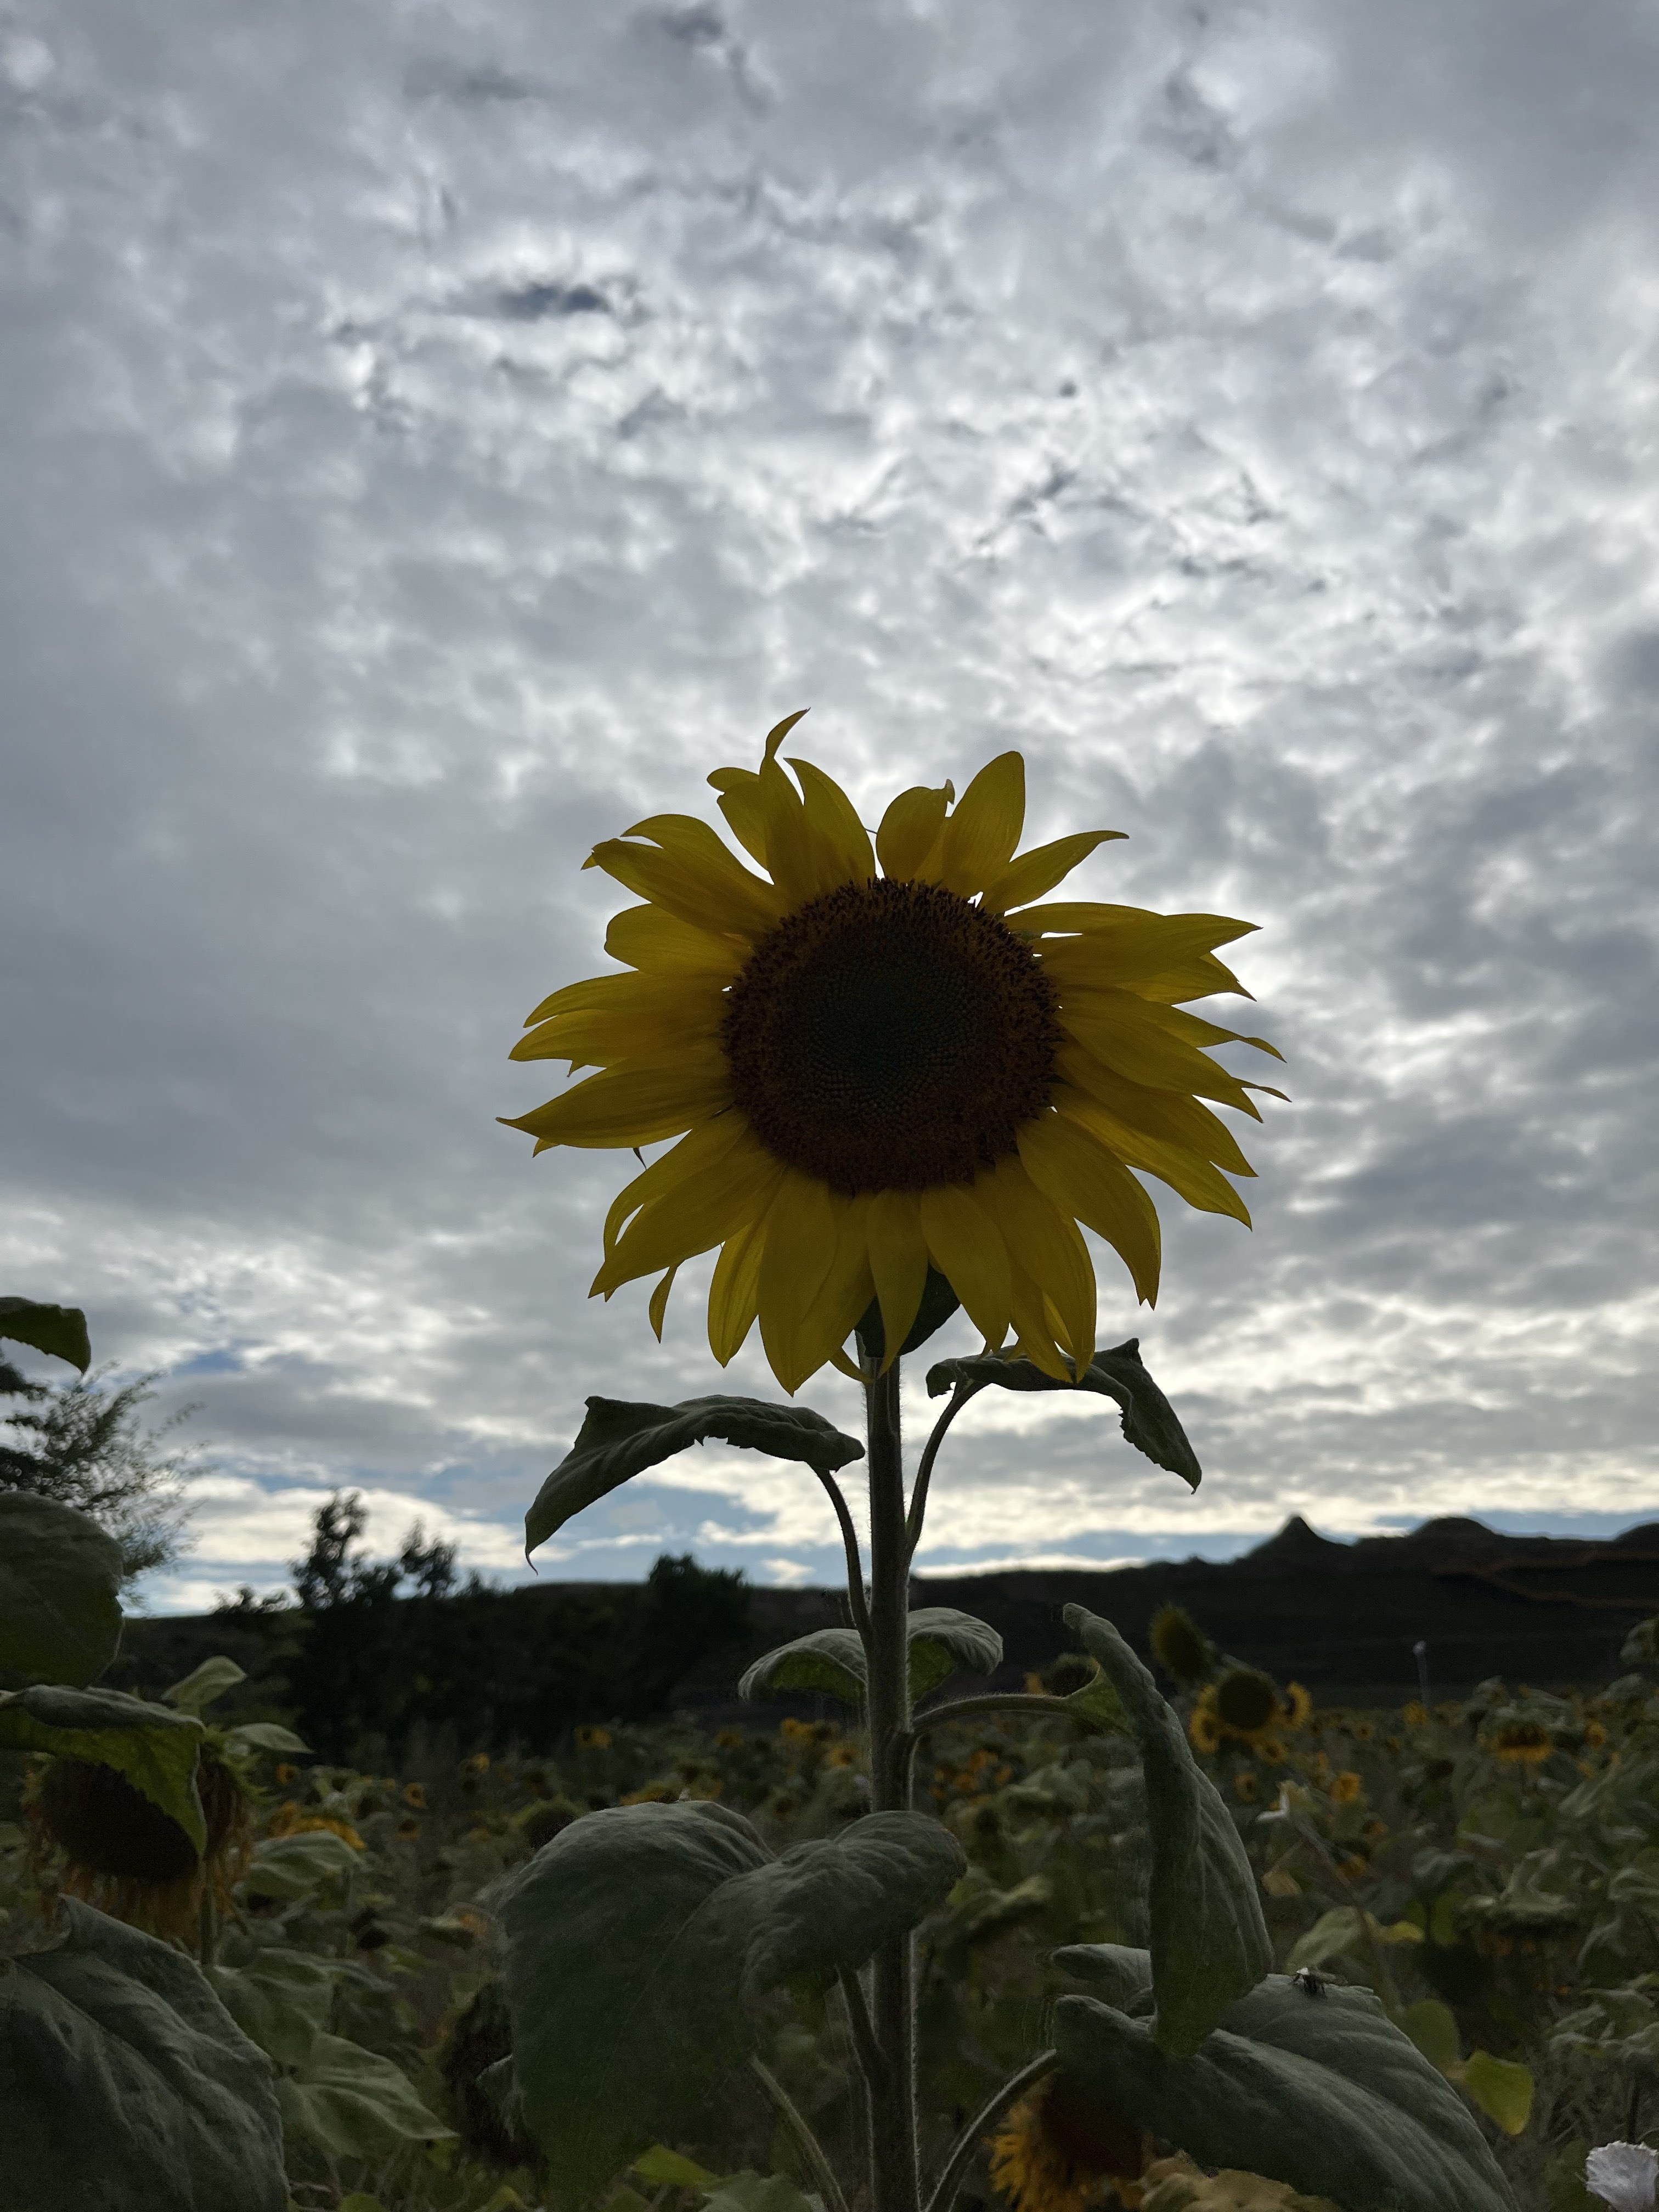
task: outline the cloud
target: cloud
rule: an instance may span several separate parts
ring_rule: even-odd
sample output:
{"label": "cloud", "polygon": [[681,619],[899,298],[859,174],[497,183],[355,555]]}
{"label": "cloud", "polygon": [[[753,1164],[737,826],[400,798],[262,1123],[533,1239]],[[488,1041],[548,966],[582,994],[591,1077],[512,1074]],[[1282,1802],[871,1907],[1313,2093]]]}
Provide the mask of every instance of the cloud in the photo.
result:
{"label": "cloud", "polygon": [[[1251,1540],[1293,1509],[1352,1531],[1438,1510],[1643,1517],[1653,1498],[1655,919],[1656,644],[1654,33],[1637,7],[1413,9],[1409,23],[1350,4],[937,11],[857,0],[832,17],[760,4],[612,13],[495,0],[464,16],[389,9],[226,24],[198,0],[140,11],[13,0],[0,17],[0,271],[9,525],[0,556],[0,665],[5,668],[0,1210],[8,1287],[87,1304],[99,1354],[173,1376],[235,1494],[206,1492],[191,1580],[276,1577],[329,1487],[363,1488],[388,1546],[418,1510],[482,1570],[513,1573],[520,1516],[596,1390],[669,1400],[711,1387],[688,1269],[658,1347],[635,1293],[585,1303],[614,1164],[528,1149],[493,1121],[544,1095],[503,1056],[523,1013],[556,984],[597,968],[608,901],[585,852],[647,811],[704,806],[708,768],[754,757],[769,721],[810,702],[811,749],[872,811],[899,781],[963,775],[1011,742],[1028,753],[1034,835],[1097,822],[1133,833],[1089,864],[1097,895],[1259,921],[1240,958],[1296,1097],[1249,1133],[1255,1227],[1173,1217],[1156,1316],[1103,1255],[1103,1337],[1138,1334],[1208,1469],[1195,1500],[1066,1407],[964,1420],[927,1557],[1005,1560]],[[635,1574],[667,1547],[786,1579],[838,1571],[836,1532],[811,1478],[703,1452],[563,1531],[548,1571]],[[852,1387],[826,1376],[807,1398],[854,1425]],[[770,1394],[752,1351],[729,1387]]]}

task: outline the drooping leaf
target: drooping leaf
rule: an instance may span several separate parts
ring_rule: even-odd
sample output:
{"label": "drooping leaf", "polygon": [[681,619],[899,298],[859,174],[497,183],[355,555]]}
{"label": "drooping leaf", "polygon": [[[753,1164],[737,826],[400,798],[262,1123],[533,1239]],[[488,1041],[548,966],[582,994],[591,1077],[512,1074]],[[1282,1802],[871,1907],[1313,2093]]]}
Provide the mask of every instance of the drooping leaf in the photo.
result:
{"label": "drooping leaf", "polygon": [[799,1461],[823,1473],[831,1473],[863,1455],[863,1447],[808,1407],[787,1407],[740,1397],[714,1395],[665,1406],[589,1396],[586,1419],[569,1453],[544,1483],[526,1517],[526,1556],[574,1515],[634,1476],[697,1443],[712,1440],[750,1449],[777,1457]]}
{"label": "drooping leaf", "polygon": [[287,2200],[278,2117],[269,2062],[243,2034],[192,1961],[175,1948],[72,1899],[60,1900],[65,1940],[0,1969],[0,2044],[4,2118],[0,2201],[17,2208],[97,2207],[100,2212],[155,2212],[158,2206],[191,2205],[194,2212],[282,2212]]}
{"label": "drooping leaf", "polygon": [[195,1777],[198,1753],[204,1730],[198,1718],[114,1691],[40,1685],[13,1693],[0,1693],[0,1748],[40,1752],[112,1767],[178,1825],[190,1838],[199,1856],[206,1848],[206,1826]]}
{"label": "drooping leaf", "polygon": [[[852,1708],[863,1705],[867,1678],[866,1656],[860,1634],[849,1628],[830,1627],[810,1632],[760,1657],[746,1670],[738,1685],[738,1696],[749,1701],[784,1694],[817,1693],[831,1696]],[[911,1697],[923,1698],[959,1668],[989,1674],[1002,1662],[1001,1636],[988,1625],[951,1607],[934,1607],[917,1608],[908,1615],[908,1640]]]}
{"label": "drooping leaf", "polygon": [[1194,2054],[1174,2058],[1159,2049],[1149,2028],[1090,1996],[1064,1996],[1055,2005],[1054,2039],[1066,2071],[1097,2088],[1143,2129],[1175,2144],[1206,2166],[1243,2169],[1334,2200],[1349,2212],[1515,2212],[1514,2201],[1474,2118],[1451,2086],[1389,2018],[1372,1991],[1334,1984],[1312,1999],[1287,1978],[1273,1975],[1232,2006]]}
{"label": "drooping leaf", "polygon": [[1060,1382],[1028,1361],[988,1354],[942,1361],[928,1370],[927,1388],[930,1396],[938,1396],[964,1383],[975,1390],[991,1385],[1018,1391],[1084,1390],[1110,1397],[1121,1407],[1124,1439],[1158,1466],[1180,1476],[1194,1490],[1200,1486],[1201,1469],[1177,1417],[1139,1360],[1139,1340],[1129,1340],[1119,1346],[1097,1353],[1087,1369],[1073,1382]]}
{"label": "drooping leaf", "polygon": [[122,1616],[118,1601],[122,1569],[120,1547],[94,1521],[65,1504],[22,1491],[0,1491],[0,1687],[22,1687],[34,1683],[61,1682],[80,1688],[94,1680],[113,1659],[121,1635]]}
{"label": "drooping leaf", "polygon": [[811,1632],[763,1656],[750,1665],[738,1682],[738,1696],[749,1702],[785,1694],[823,1693],[855,1709],[863,1703],[867,1676],[864,1646],[857,1632],[850,1628],[830,1626]]}
{"label": "drooping leaf", "polygon": [[297,2068],[307,2063],[316,2038],[328,2028],[337,1971],[334,1962],[309,1953],[274,1946],[264,1949],[243,1966],[211,1966],[207,1971],[213,1987],[244,2033],[278,2064]]}
{"label": "drooping leaf", "polygon": [[90,1362],[89,1340],[84,1313],[80,1310],[10,1297],[0,1297],[0,1339],[18,1342],[69,1364],[84,1374]]}
{"label": "drooping leaf", "polygon": [[1319,1967],[1337,1956],[1349,1955],[1363,1960],[1367,1954],[1366,1935],[1382,1945],[1424,1942],[1424,1931],[1413,1923],[1402,1920],[1384,1925],[1371,1914],[1362,1915],[1358,1908],[1346,1905],[1332,1908],[1294,1944],[1285,1963],[1291,1971],[1303,1966]]}
{"label": "drooping leaf", "polygon": [[1151,1675],[1114,1627],[1079,1606],[1067,1606],[1063,1617],[1116,1691],[1139,1751],[1145,1780],[1152,1860],[1148,1901],[1158,2047],[1175,2056],[1194,2051],[1228,2006],[1254,1986],[1273,1965],[1273,1952],[1250,1864],[1231,1817],[1212,1782],[1198,1769],[1179,1719],[1158,1691]]}
{"label": "drooping leaf", "polygon": [[310,1747],[290,1729],[274,1722],[253,1722],[238,1724],[227,1731],[228,1743],[235,1750],[258,1750],[292,1756],[311,1756]]}
{"label": "drooping leaf", "polygon": [[226,1655],[216,1655],[205,1659],[186,1676],[161,1693],[164,1700],[181,1711],[198,1714],[227,1691],[247,1678],[244,1670]]}
{"label": "drooping leaf", "polygon": [[1091,1992],[1118,2010],[1133,2014],[1150,2010],[1153,1994],[1152,1957],[1148,1949],[1117,1944],[1104,1943],[1062,1946],[1050,1954],[1050,1963],[1061,1971],[1091,1984]]}
{"label": "drooping leaf", "polygon": [[943,1607],[918,1607],[909,1613],[908,1628],[911,1695],[917,1698],[926,1695],[959,1669],[988,1675],[1002,1662],[1003,1645],[1000,1633],[985,1622],[957,1609]]}
{"label": "drooping leaf", "polygon": [[523,2119],[548,2156],[556,2193],[567,2203],[584,2201],[656,2138],[705,2113],[720,2075],[753,2045],[752,2002],[777,1984],[861,1966],[885,1937],[916,1925],[959,1879],[966,1860],[950,1832],[925,1815],[896,1812],[866,1815],[833,1839],[805,1842],[774,1860],[747,1820],[717,1802],[691,1801],[603,1809],[568,1827],[531,1861],[503,1902],[514,2083]]}
{"label": "drooping leaf", "polygon": [[245,1878],[245,1886],[252,1895],[286,1899],[306,1896],[329,1879],[341,1877],[354,1868],[357,1856],[351,1844],[331,1830],[314,1830],[263,1840],[256,1846],[252,1866]]}
{"label": "drooping leaf", "polygon": [[344,2038],[325,2033],[317,2035],[301,2069],[278,2080],[277,2094],[284,2130],[310,2141],[333,2158],[385,2156],[409,2142],[430,2142],[454,2137],[456,2132],[423,2105],[403,2072],[392,2061]]}

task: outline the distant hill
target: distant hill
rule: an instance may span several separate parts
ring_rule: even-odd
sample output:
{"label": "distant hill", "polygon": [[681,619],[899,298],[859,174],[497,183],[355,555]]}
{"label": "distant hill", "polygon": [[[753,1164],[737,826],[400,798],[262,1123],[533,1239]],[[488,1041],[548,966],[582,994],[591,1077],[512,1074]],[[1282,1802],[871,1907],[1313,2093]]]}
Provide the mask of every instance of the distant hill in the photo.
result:
{"label": "distant hill", "polygon": [[[1659,1522],[1632,1528],[1612,1541],[1504,1535],[1470,1518],[1437,1518],[1406,1534],[1342,1543],[1322,1537],[1297,1516],[1255,1550],[1230,1562],[1158,1562],[1093,1573],[1072,1569],[1020,1571],[916,1579],[912,1603],[955,1606],[991,1623],[1003,1634],[1006,1659],[997,1685],[1010,1686],[1068,1647],[1060,1609],[1075,1601],[1110,1620],[1146,1658],[1150,1620],[1169,1601],[1183,1605],[1215,1644],[1285,1680],[1297,1679],[1327,1702],[1398,1703],[1418,1694],[1413,1644],[1425,1639],[1432,1695],[1458,1695],[1492,1674],[1542,1687],[1595,1684],[1617,1674],[1620,1644],[1636,1621],[1659,1612]],[[757,1589],[750,1603],[761,1649],[846,1616],[839,1593]]]}

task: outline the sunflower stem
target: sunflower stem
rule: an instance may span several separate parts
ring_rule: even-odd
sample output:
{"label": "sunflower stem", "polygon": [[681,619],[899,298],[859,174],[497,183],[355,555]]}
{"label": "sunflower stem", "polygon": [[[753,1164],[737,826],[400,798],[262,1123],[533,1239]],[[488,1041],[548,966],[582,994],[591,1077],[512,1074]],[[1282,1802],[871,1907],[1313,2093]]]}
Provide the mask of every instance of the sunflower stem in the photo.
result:
{"label": "sunflower stem", "polygon": [[922,1453],[906,1519],[905,1534],[907,1563],[913,1559],[921,1534],[932,1472],[941,1443],[956,1415],[975,1393],[976,1386],[959,1382],[933,1426]]}
{"label": "sunflower stem", "polygon": [[[868,1706],[872,1808],[877,1811],[909,1810],[909,1697],[908,1632],[909,1547],[907,1531],[900,1420],[900,1362],[896,1359],[885,1373],[871,1376],[866,1384],[871,1519],[868,1666]],[[915,2116],[915,1978],[914,1940],[907,1931],[882,1943],[873,1957],[872,2027],[882,2063],[881,2076],[871,2083],[872,2212],[920,2212],[920,2191]]]}
{"label": "sunflower stem", "polygon": [[969,2122],[951,2152],[938,2182],[927,2203],[927,2212],[950,2212],[961,2180],[988,2130],[1028,2090],[1047,2077],[1058,2066],[1058,2054],[1051,2049],[1040,2054],[997,2090]]}

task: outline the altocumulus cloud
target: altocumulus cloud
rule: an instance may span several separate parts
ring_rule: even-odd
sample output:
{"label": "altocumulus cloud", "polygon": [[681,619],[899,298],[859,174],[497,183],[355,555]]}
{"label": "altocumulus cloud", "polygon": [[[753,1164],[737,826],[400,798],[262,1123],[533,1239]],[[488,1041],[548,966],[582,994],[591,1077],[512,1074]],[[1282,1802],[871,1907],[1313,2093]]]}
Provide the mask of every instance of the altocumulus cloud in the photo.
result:
{"label": "altocumulus cloud", "polygon": [[[528,1150],[491,1121],[544,1095],[503,1054],[538,997],[599,965],[605,887],[578,867],[591,842],[660,806],[702,807],[706,768],[750,756],[776,715],[811,702],[813,750],[873,812],[897,784],[1026,749],[1036,833],[1098,823],[1132,833],[1091,863],[1092,895],[1256,918],[1243,963],[1297,1097],[1251,1137],[1257,1231],[1171,1211],[1164,1304],[1138,1316],[1115,1261],[1103,1265],[1104,1338],[1139,1333],[1210,1470],[1195,1501],[1132,1456],[1098,1408],[984,1401],[963,1421],[927,1564],[1229,1550],[1299,1510],[1337,1532],[1471,1510],[1510,1525],[1616,1528],[1654,1510],[1655,714],[1659,707],[1655,18],[1634,0],[1309,4],[787,5],[253,8],[187,0],[10,0],[0,11],[0,336],[7,526],[0,543],[4,1286],[86,1304],[100,1354],[163,1372],[215,1448],[195,1555],[158,1604],[279,1577],[331,1486],[362,1486],[386,1548],[419,1511],[483,1571],[514,1572],[518,1516],[594,1389],[668,1398],[712,1386],[688,1288],[659,1348],[635,1292],[586,1304],[612,1164]],[[546,1554],[556,1574],[635,1574],[665,1545],[788,1580],[835,1571],[834,1530],[813,1484],[711,1450],[626,1490]],[[830,1377],[807,1395],[850,1425],[853,1388]],[[750,1354],[731,1387],[770,1391]]]}

